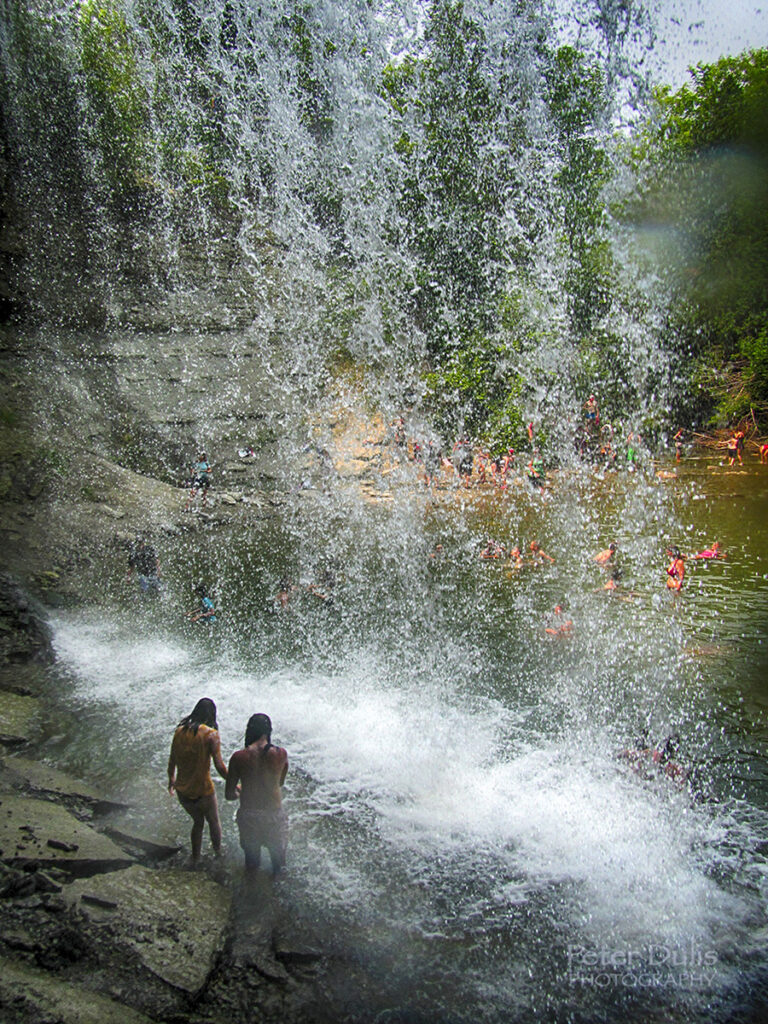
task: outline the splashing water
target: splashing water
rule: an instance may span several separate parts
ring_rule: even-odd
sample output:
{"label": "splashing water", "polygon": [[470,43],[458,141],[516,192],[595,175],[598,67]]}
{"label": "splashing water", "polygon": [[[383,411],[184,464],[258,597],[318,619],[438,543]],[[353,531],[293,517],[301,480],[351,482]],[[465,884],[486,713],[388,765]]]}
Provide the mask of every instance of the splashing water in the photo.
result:
{"label": "splashing water", "polygon": [[[55,618],[56,645],[66,684],[53,700],[62,723],[50,755],[125,792],[164,826],[170,815],[162,784],[171,729],[204,692],[216,698],[225,751],[236,749],[249,714],[267,709],[290,756],[291,874],[284,901],[342,967],[327,967],[324,998],[357,1020],[723,1020],[766,997],[765,901],[766,754],[766,498],[755,478],[736,518],[728,485],[695,468],[666,489],[646,465],[633,474],[593,476],[578,466],[572,448],[573,418],[592,370],[582,364],[565,287],[570,267],[557,182],[565,159],[553,116],[542,99],[560,12],[538,3],[464,3],[465,37],[443,66],[430,113],[382,88],[382,69],[428,55],[427,6],[415,3],[132,2],[68,5],[38,1],[0,23],[6,133],[26,249],[13,283],[40,332],[30,344],[41,391],[36,421],[47,436],[74,432],[82,409],[105,459],[129,461],[116,436],[139,433],[151,473],[170,481],[194,442],[229,455],[257,435],[280,513],[226,526],[164,538],[164,594],[152,608],[128,602],[112,582],[123,567],[107,558],[99,564],[101,604]],[[388,418],[407,408],[415,429],[428,431],[423,366],[435,337],[444,344],[464,328],[460,294],[471,280],[478,310],[498,297],[513,277],[508,300],[533,341],[506,357],[527,383],[525,417],[549,419],[560,470],[545,493],[513,488],[502,497],[446,489],[428,495],[404,461],[370,472],[368,493],[338,472],[334,405],[366,398]],[[630,302],[619,299],[590,326],[617,339],[616,378],[604,384],[631,395],[638,418],[662,408],[675,374],[656,342],[665,318],[659,282],[643,277]],[[645,85],[627,73],[623,42],[646,30],[642,6],[579,2],[563,36],[601,59],[626,108]],[[678,731],[696,780],[691,790],[635,773],[617,756],[646,727],[653,742]],[[663,591],[664,546],[719,536],[731,558],[691,577],[679,601]],[[429,154],[461,161],[471,143],[471,161],[495,202],[478,228],[472,197],[444,197]],[[204,636],[178,626],[191,576],[202,571],[215,582],[221,621]],[[556,562],[517,571],[478,559],[479,547],[494,537],[508,546],[538,540]],[[608,595],[592,555],[616,539],[624,571],[621,596]],[[564,604],[574,630],[551,638],[543,628],[555,604]],[[592,128],[610,136],[617,114],[608,96]],[[284,575],[300,588],[283,611],[273,601]],[[616,292],[637,273],[625,243]],[[237,858],[233,822],[227,817],[225,841]],[[332,602],[309,593],[311,582],[327,587]],[[409,222],[403,197],[419,208]]]}
{"label": "splashing water", "polygon": [[[745,623],[765,623],[766,589],[753,575],[768,538],[757,528],[739,551],[737,523],[714,494],[705,523],[679,511],[705,482],[694,468],[673,493],[648,477],[615,477],[609,497],[599,481],[564,477],[553,484],[548,502],[524,491],[500,503],[451,491],[428,498],[406,479],[387,504],[353,506],[338,492],[322,512],[294,506],[291,531],[297,563],[310,573],[317,549],[335,551],[342,564],[330,606],[307,597],[278,613],[269,612],[257,581],[278,574],[267,558],[240,580],[234,559],[224,584],[225,612],[238,622],[232,632],[204,638],[145,628],[143,610],[67,614],[56,623],[58,655],[71,672],[72,702],[90,707],[110,738],[101,757],[89,723],[89,753],[118,784],[133,770],[146,800],[146,754],[159,781],[172,725],[204,691],[216,697],[225,750],[235,749],[249,713],[267,708],[292,761],[287,794],[292,819],[290,907],[347,966],[344,977],[330,981],[331,999],[347,1005],[359,970],[372,986],[354,1013],[415,1013],[433,1019],[501,1019],[506,1012],[531,1020],[556,1009],[579,1021],[663,1012],[671,1019],[718,1020],[763,989],[765,783],[761,781],[765,711],[754,712],[748,742],[728,674],[760,701],[744,652],[767,643],[760,625],[733,646]],[[663,558],[653,537],[686,526],[731,535],[730,561],[712,569],[732,574],[729,609],[722,620],[716,605],[723,577],[701,571],[682,602],[663,592]],[[660,776],[645,779],[615,755],[646,725],[655,740],[674,730],[684,736],[684,758],[696,781],[689,791]],[[556,563],[514,574],[477,556],[489,530],[506,539],[537,535]],[[617,538],[629,601],[606,594],[591,556],[605,535]],[[548,638],[542,628],[555,601],[565,602],[575,627],[570,635]],[[719,633],[716,656],[689,653],[715,627]],[[765,495],[757,489],[741,525],[764,510]],[[430,559],[436,537],[444,543],[445,561]],[[237,857],[234,827],[227,818],[226,842]],[[77,761],[78,737],[70,737],[67,756]],[[258,547],[271,551],[267,526]]]}

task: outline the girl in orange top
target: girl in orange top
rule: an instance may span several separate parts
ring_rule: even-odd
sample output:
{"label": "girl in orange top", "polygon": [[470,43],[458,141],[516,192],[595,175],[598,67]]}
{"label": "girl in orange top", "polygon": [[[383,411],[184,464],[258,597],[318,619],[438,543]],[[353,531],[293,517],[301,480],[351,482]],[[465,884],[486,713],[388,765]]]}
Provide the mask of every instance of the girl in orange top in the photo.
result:
{"label": "girl in orange top", "polygon": [[222,832],[215,790],[210,774],[211,757],[220,775],[226,779],[227,770],[221,755],[215,703],[204,697],[195,706],[192,712],[180,721],[174,733],[168,764],[168,788],[171,795],[175,792],[180,804],[193,820],[191,836],[192,862],[196,865],[200,856],[204,825],[207,820],[214,853],[218,856],[221,852]]}
{"label": "girl in orange top", "polygon": [[666,553],[671,557],[671,562],[667,570],[667,579],[666,584],[668,589],[681,590],[683,583],[685,572],[684,556],[680,553],[679,549],[675,548],[670,550]]}

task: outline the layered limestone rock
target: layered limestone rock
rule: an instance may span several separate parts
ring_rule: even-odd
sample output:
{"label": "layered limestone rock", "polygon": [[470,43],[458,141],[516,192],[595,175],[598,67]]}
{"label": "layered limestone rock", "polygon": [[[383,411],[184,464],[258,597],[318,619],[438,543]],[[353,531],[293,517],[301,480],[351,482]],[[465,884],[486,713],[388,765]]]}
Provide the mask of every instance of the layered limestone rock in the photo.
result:
{"label": "layered limestone rock", "polygon": [[40,701],[35,697],[0,691],[0,744],[9,747],[13,747],[22,745],[32,740],[39,730],[40,720]]}
{"label": "layered limestone rock", "polygon": [[7,782],[15,788],[31,794],[54,798],[69,807],[86,808],[97,814],[104,814],[125,809],[126,805],[121,801],[107,798],[96,788],[87,783],[45,763],[16,755],[7,757],[2,763],[3,773]]}
{"label": "layered limestone rock", "polygon": [[111,950],[137,956],[145,968],[168,984],[189,993],[195,993],[202,988],[224,943],[229,916],[231,896],[228,890],[201,874],[175,869],[155,870],[134,866],[125,870],[73,882],[65,891],[65,900],[79,907],[88,923],[85,927],[99,933],[102,942],[111,946]]}
{"label": "layered limestone rock", "polygon": [[0,1006],[13,1007],[14,1017],[5,1020],[55,1021],[59,1024],[153,1024],[149,1018],[125,1005],[88,989],[83,985],[61,980],[54,975],[19,962],[0,957]]}
{"label": "layered limestone rock", "polygon": [[15,581],[7,575],[0,575],[0,661],[15,664],[33,661],[43,663],[52,661],[51,637],[43,613]]}
{"label": "layered limestone rock", "polygon": [[133,859],[110,839],[76,817],[65,808],[51,801],[5,793],[0,796],[0,859],[13,866],[37,865],[43,868],[59,868],[77,876],[86,876],[101,872],[111,871],[130,865]]}

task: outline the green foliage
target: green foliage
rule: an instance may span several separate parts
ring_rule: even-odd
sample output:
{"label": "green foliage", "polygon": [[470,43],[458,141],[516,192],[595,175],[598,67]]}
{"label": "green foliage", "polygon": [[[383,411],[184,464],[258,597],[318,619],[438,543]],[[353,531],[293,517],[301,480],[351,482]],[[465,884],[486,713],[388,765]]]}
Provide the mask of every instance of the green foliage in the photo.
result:
{"label": "green foliage", "polygon": [[98,120],[98,139],[104,158],[105,171],[113,187],[120,190],[134,186],[146,174],[148,149],[148,97],[141,81],[131,36],[124,14],[109,0],[82,0],[79,12],[79,27],[81,43],[81,60],[87,93]]}
{"label": "green foliage", "polygon": [[406,114],[409,104],[415,97],[419,74],[419,63],[412,57],[408,56],[399,63],[389,62],[382,71],[381,95],[388,100],[396,114],[401,117]]}
{"label": "green foliage", "polygon": [[748,372],[755,386],[763,393],[768,395],[768,328],[764,328],[758,336],[741,339],[741,354],[746,361]]}
{"label": "green foliage", "polygon": [[334,123],[332,98],[322,75],[322,62],[335,54],[336,48],[332,40],[325,38],[317,45],[318,26],[314,22],[314,16],[311,3],[296,3],[291,13],[285,16],[284,25],[289,35],[290,49],[296,62],[296,73],[302,123],[319,144],[331,135]]}
{"label": "green foliage", "polygon": [[[548,103],[556,134],[553,147],[560,164],[553,192],[542,191],[537,204],[521,189],[517,159],[530,143],[524,115],[526,92],[510,67],[500,73],[488,55],[484,31],[459,0],[437,0],[430,8],[424,59],[387,65],[382,76],[382,95],[388,101],[396,127],[394,148],[401,161],[398,188],[399,226],[392,243],[407,247],[418,266],[405,302],[427,340],[429,405],[445,431],[466,430],[498,449],[524,441],[522,404],[527,392],[515,354],[543,342],[524,314],[520,292],[531,298],[530,272],[540,243],[538,218],[561,218],[565,288],[573,333],[583,337],[610,309],[615,272],[602,193],[609,175],[609,158],[597,139],[606,104],[605,75],[571,47],[549,54],[542,48]],[[514,210],[515,230],[510,238],[509,213]]]}
{"label": "green foliage", "polygon": [[548,103],[558,137],[561,166],[556,178],[563,200],[565,239],[568,263],[565,285],[568,296],[572,327],[577,336],[589,331],[609,312],[615,277],[611,249],[605,237],[607,218],[602,193],[610,175],[610,160],[595,128],[603,121],[607,101],[605,75],[600,67],[587,64],[582,54],[571,47],[562,47],[553,55],[547,71]]}
{"label": "green foliage", "polygon": [[768,302],[768,51],[760,50],[691,69],[691,82],[674,93],[665,88],[657,91],[655,109],[634,151],[640,174],[636,201],[625,211],[638,225],[654,224],[654,257],[673,299],[670,321],[671,346],[687,382],[681,402],[686,413],[722,424],[754,411],[768,412],[768,386],[762,357]]}
{"label": "green foliage", "polygon": [[208,160],[199,152],[186,150],[182,155],[181,176],[186,185],[197,192],[208,200],[220,206],[226,205],[229,195],[229,182],[213,163]]}
{"label": "green foliage", "polygon": [[628,375],[631,356],[627,340],[614,332],[605,330],[596,330],[581,339],[579,347],[579,369],[576,376],[576,392],[582,396],[594,392],[599,395],[602,422],[609,422],[619,416],[625,415],[627,410],[638,405],[641,398]]}
{"label": "green foliage", "polygon": [[501,451],[510,445],[520,445],[525,433],[518,402],[523,390],[523,381],[515,366],[514,353],[502,342],[490,340],[475,331],[460,344],[440,367],[426,374],[427,404],[446,436],[451,436],[460,431],[487,442],[494,451]]}
{"label": "green foliage", "polygon": [[463,3],[440,0],[431,6],[426,36],[428,55],[421,63],[413,60],[386,67],[381,88],[402,128],[394,148],[401,159],[398,204],[401,220],[400,234],[392,241],[406,247],[417,261],[416,287],[411,294],[411,311],[419,327],[426,332],[430,358],[440,360],[456,346],[456,327],[466,337],[491,331],[503,284],[506,255],[500,220],[504,205],[504,179],[494,158],[494,138],[499,107],[488,80],[484,36],[479,26],[465,15]]}
{"label": "green foliage", "polygon": [[666,87],[658,90],[656,95],[660,110],[653,140],[667,154],[676,157],[682,152],[696,157],[703,149],[733,144],[746,146],[765,155],[768,151],[768,50],[756,50],[734,57],[724,57],[712,65],[701,64],[691,70],[692,85],[685,85],[674,94]]}
{"label": "green foliage", "polygon": [[0,427],[16,427],[19,425],[20,419],[18,412],[14,407],[2,406],[0,409]]}

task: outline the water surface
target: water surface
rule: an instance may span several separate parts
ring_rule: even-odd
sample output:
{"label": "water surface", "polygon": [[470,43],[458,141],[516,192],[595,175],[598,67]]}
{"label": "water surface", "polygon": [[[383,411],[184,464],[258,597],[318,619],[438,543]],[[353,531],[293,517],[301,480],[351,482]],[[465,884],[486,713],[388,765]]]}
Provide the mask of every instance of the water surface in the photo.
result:
{"label": "water surface", "polygon": [[[281,520],[167,543],[164,595],[149,607],[114,583],[104,606],[63,614],[55,621],[57,649],[68,680],[56,698],[63,730],[50,748],[55,758],[142,803],[148,820],[185,843],[187,822],[163,792],[168,744],[174,724],[204,694],[217,700],[225,757],[239,745],[248,715],[266,710],[292,762],[285,796],[292,820],[289,875],[280,893],[287,914],[310,930],[333,957],[323,974],[323,998],[339,1020],[643,1020],[723,1021],[766,1001],[766,703],[768,699],[768,466],[730,469],[702,456],[677,466],[644,464],[635,474],[572,468],[553,473],[544,494],[514,484],[505,495],[491,489],[426,491],[406,465],[387,482],[385,501],[362,501],[354,483],[292,496]],[[654,743],[678,732],[689,785],[636,774],[617,755],[645,728]],[[516,571],[478,556],[488,537],[525,547],[535,538],[556,561]],[[212,630],[192,630],[181,615],[195,578],[211,579],[222,614]],[[719,539],[727,559],[688,562],[684,591],[676,596],[665,590],[666,548],[673,543],[689,555]],[[603,590],[607,575],[593,555],[614,540],[622,572],[616,594]],[[574,627],[568,636],[545,633],[555,604],[562,604]],[[234,865],[240,858],[231,808],[224,808],[226,844]],[[285,610],[272,600],[284,576],[298,586]],[[332,601],[319,599],[306,586],[316,581]],[[658,468],[677,472],[676,479],[659,479]]]}

